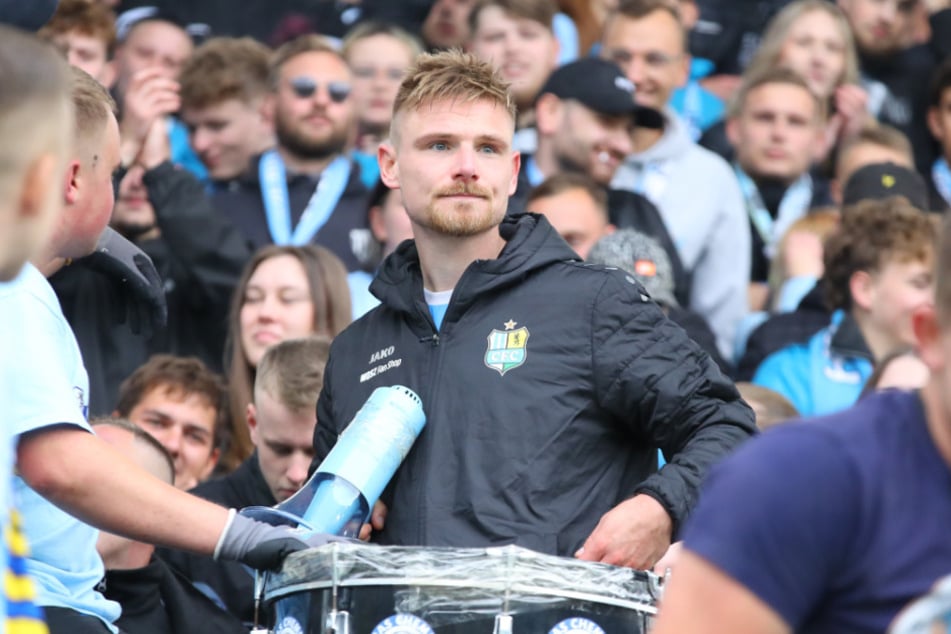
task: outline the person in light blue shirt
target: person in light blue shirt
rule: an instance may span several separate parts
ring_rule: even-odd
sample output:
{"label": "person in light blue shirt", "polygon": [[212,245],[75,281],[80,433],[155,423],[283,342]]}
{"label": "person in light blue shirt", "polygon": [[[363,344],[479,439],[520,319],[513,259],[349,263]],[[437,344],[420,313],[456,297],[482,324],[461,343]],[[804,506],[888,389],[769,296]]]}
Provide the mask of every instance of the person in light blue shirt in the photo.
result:
{"label": "person in light blue shirt", "polygon": [[840,226],[826,241],[824,254],[826,303],[835,311],[830,324],[805,343],[788,346],[767,357],[757,369],[752,382],[774,390],[787,397],[803,416],[834,413],[852,405],[858,397],[876,362],[896,348],[915,343],[912,322],[913,314],[930,303],[933,286],[932,267],[938,230],[936,225],[926,213],[914,207],[902,196],[883,200],[867,200],[845,209]]}
{"label": "person in light blue shirt", "polygon": [[[69,93],[69,74],[67,64],[54,49],[15,29],[0,24],[0,134],[6,141],[0,148],[0,193],[0,260],[0,359],[17,361],[0,364],[0,398],[4,405],[4,421],[0,433],[0,571],[5,581],[0,597],[0,631],[9,634],[44,634],[47,630],[35,600],[35,586],[29,575],[25,560],[29,550],[13,495],[17,429],[10,417],[20,398],[14,389],[22,364],[42,368],[45,361],[40,350],[31,349],[22,355],[5,343],[7,338],[22,340],[26,330],[34,326],[27,312],[6,306],[3,299],[26,272],[22,267],[48,240],[62,206],[61,192],[49,184],[63,182],[66,169],[66,154],[73,126]],[[42,121],[42,126],[23,125],[28,121]]]}

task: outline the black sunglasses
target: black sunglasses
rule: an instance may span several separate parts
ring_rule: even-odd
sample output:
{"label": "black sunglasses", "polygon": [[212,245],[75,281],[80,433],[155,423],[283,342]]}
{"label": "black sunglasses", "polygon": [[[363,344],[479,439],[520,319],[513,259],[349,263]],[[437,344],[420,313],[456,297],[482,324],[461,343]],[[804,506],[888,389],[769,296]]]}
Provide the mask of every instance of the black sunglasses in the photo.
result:
{"label": "black sunglasses", "polygon": [[[295,95],[300,98],[310,98],[316,93],[320,85],[317,81],[307,76],[301,76],[290,79],[289,84]],[[325,83],[330,100],[335,103],[341,103],[347,100],[351,91],[351,85],[345,82],[333,81]]]}

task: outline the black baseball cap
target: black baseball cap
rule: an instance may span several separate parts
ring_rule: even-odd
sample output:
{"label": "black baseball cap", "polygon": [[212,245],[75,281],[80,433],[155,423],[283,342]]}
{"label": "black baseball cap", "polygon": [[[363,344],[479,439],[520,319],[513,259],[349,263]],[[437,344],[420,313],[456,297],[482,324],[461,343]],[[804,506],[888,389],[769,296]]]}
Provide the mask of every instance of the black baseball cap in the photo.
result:
{"label": "black baseball cap", "polygon": [[664,126],[664,116],[657,110],[634,102],[635,86],[613,62],[595,57],[587,57],[564,65],[554,70],[539,93],[539,96],[550,93],[561,99],[572,99],[601,114],[612,116],[629,114],[633,115],[638,126],[659,129]]}
{"label": "black baseball cap", "polygon": [[865,200],[879,200],[895,196],[903,196],[915,207],[924,211],[929,210],[928,190],[924,179],[916,171],[890,162],[867,165],[857,170],[850,176],[843,189],[842,203],[844,207]]}

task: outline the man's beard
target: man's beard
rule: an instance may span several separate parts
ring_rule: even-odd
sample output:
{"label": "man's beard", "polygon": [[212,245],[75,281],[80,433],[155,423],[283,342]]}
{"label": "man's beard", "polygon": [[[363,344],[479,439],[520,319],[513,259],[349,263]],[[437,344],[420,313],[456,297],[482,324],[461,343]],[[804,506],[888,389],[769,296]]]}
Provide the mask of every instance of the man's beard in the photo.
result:
{"label": "man's beard", "polygon": [[275,119],[275,131],[278,144],[294,155],[304,159],[321,159],[330,157],[342,152],[347,144],[348,136],[346,128],[334,129],[318,139],[304,134],[287,116],[278,113]]}
{"label": "man's beard", "polygon": [[[498,225],[504,214],[497,214],[492,207],[492,200],[488,191],[480,187],[471,186],[464,186],[441,192],[437,196],[426,208],[425,215],[419,224],[430,230],[443,235],[459,238],[482,234]],[[471,193],[483,196],[483,198],[474,198],[469,204],[458,200],[448,212],[445,208],[441,210],[436,207],[440,202],[438,196],[456,194]],[[460,209],[467,205],[469,209]]]}

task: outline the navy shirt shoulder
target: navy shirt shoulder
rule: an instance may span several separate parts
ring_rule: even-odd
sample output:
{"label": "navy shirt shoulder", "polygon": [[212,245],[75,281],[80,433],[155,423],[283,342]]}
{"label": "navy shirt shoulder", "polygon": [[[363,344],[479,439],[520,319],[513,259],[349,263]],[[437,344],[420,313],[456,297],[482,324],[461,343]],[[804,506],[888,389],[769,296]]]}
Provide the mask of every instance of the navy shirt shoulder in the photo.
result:
{"label": "navy shirt shoulder", "polygon": [[947,539],[951,516],[951,469],[937,452],[927,428],[922,405],[917,394],[891,391],[870,396],[849,410],[818,419],[790,423],[770,431],[748,443],[712,470],[684,534],[686,546],[747,587],[798,632],[882,632],[905,604],[928,590],[932,583],[951,569],[951,540]]}

